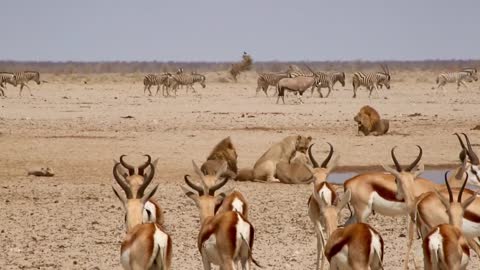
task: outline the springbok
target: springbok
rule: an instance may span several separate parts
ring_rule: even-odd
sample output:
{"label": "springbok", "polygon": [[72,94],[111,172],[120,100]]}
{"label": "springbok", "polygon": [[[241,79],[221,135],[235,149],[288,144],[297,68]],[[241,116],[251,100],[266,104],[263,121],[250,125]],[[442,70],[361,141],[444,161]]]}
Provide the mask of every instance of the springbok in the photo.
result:
{"label": "springbok", "polygon": [[215,207],[221,204],[226,196],[225,192],[214,196],[215,191],[224,186],[229,179],[224,179],[213,187],[208,187],[204,180],[204,176],[193,160],[194,171],[199,175],[202,185],[201,187],[187,180],[188,176],[184,178],[187,184],[199,193],[197,195],[186,187],[181,186],[185,194],[195,202],[200,212],[200,217],[201,227],[198,236],[198,248],[201,254],[203,265],[205,270],[211,269],[211,264],[219,265],[222,270],[232,270],[237,268],[234,266],[240,262],[243,269],[250,269],[252,260],[258,266],[257,262],[252,257],[252,251],[254,240],[254,229],[250,222],[238,212],[234,211],[227,211],[215,214]]}
{"label": "springbok", "polygon": [[[385,165],[382,165],[389,174],[381,173],[368,173],[358,175],[344,182],[344,190],[350,190],[352,194],[350,202],[354,210],[354,214],[346,223],[365,222],[369,215],[374,211],[382,215],[389,216],[396,216],[403,215],[407,216],[408,222],[408,234],[413,238],[414,229],[413,214],[415,207],[415,198],[426,192],[433,190],[441,185],[432,182],[426,179],[418,178],[424,169],[423,164],[419,164],[423,151],[421,147],[417,145],[419,153],[416,159],[408,166],[403,170],[394,154],[395,146],[391,150],[391,156],[395,165],[395,169]],[[404,268],[408,270],[408,251],[404,264]],[[410,250],[410,242],[407,240],[407,251]],[[414,172],[413,170],[418,164],[418,169]]]}
{"label": "springbok", "polygon": [[367,224],[361,223],[350,224],[344,228],[338,228],[338,220],[340,211],[346,206],[351,196],[351,191],[347,189],[341,199],[337,199],[331,205],[323,195],[319,195],[314,189],[313,195],[313,199],[317,202],[320,207],[320,216],[325,222],[326,235],[328,239],[325,246],[325,255],[329,261],[331,270],[344,269],[382,269],[383,253],[384,243],[382,237],[377,231]]}
{"label": "springbok", "polygon": [[[125,154],[120,157],[120,162],[114,161],[114,165],[120,163],[123,167],[117,166],[114,172],[118,177],[122,176],[126,181],[126,182],[132,190],[135,197],[143,182],[145,177],[144,172],[151,162],[151,155],[144,155],[148,158],[146,162],[137,167],[129,164],[124,160]],[[160,205],[154,198],[150,198],[144,205],[143,218],[143,223],[151,222],[155,222],[163,226],[164,220],[163,211]],[[155,168],[158,161],[158,158],[152,164]],[[125,172],[124,168],[127,170]],[[134,171],[137,170],[137,173]]]}
{"label": "springbok", "polygon": [[[158,223],[143,223],[144,204],[154,195],[158,187],[158,185],[153,188],[148,194],[143,193],[152,180],[155,172],[153,164],[149,163],[150,173],[144,176],[144,178],[136,193],[127,183],[127,182],[118,175],[117,169],[120,163],[116,163],[113,169],[114,177],[116,181],[125,192],[126,198],[123,198],[114,186],[112,185],[113,190],[115,194],[122,203],[126,211],[126,218],[127,232],[121,246],[121,263],[124,270],[142,270],[151,269],[166,270],[170,269],[172,252],[172,242],[170,237]],[[136,180],[143,176],[137,175]]]}
{"label": "springbok", "polygon": [[[424,265],[424,269],[428,270],[443,269],[466,269],[470,257],[469,247],[462,231],[463,219],[464,214],[468,206],[476,200],[476,192],[466,200],[462,201],[462,195],[468,179],[466,178],[458,194],[457,201],[454,201],[453,194],[447,179],[448,170],[445,174],[445,182],[448,194],[448,201],[439,191],[435,190],[435,194],[445,208],[449,220],[448,224],[441,224],[433,228],[426,236],[423,241]],[[431,211],[439,211],[439,209],[431,209]]]}
{"label": "springbok", "polygon": [[[323,219],[321,214],[322,210],[321,208],[323,204],[319,203],[319,200],[315,199],[316,196],[325,198],[325,203],[331,206],[337,201],[337,197],[335,189],[331,184],[326,181],[329,174],[337,164],[338,156],[334,160],[333,162],[329,164],[330,161],[334,152],[333,146],[329,142],[330,152],[320,166],[315,159],[311,150],[314,144],[311,144],[308,149],[308,153],[314,168],[311,171],[314,180],[313,185],[313,192],[308,201],[308,213],[311,220],[312,221],[317,238],[317,250],[316,269],[319,270],[320,258],[322,251],[327,239],[325,237],[323,231],[325,227],[325,219]],[[322,255],[321,269],[323,269],[324,261],[324,256]]]}

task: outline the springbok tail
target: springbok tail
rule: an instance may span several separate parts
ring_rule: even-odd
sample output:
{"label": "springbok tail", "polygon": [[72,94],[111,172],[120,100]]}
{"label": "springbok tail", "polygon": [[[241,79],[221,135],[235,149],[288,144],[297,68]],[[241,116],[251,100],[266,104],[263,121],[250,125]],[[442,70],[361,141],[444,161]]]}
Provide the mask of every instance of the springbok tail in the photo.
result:
{"label": "springbok tail", "polygon": [[241,236],[243,241],[246,246],[247,246],[248,250],[248,256],[257,267],[262,268],[264,267],[260,265],[253,257],[252,251],[249,244],[243,236],[242,234]]}

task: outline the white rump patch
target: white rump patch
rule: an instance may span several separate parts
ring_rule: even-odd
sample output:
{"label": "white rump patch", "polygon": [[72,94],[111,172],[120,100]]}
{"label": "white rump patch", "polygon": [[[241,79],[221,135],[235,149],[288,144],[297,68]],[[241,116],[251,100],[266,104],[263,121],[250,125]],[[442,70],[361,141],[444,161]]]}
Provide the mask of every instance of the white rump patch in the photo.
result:
{"label": "white rump patch", "polygon": [[408,210],[405,203],[401,202],[396,202],[387,200],[382,197],[376,192],[372,192],[369,202],[370,208],[382,215],[389,216],[394,216],[403,215],[407,214]]}
{"label": "white rump patch", "polygon": [[240,213],[243,214],[244,204],[242,201],[237,198],[235,198],[232,203],[232,210]]}
{"label": "white rump patch", "polygon": [[326,184],[318,191],[318,195],[321,200],[323,194],[323,197],[326,201],[328,205],[331,205],[332,197],[332,192],[328,187]]}
{"label": "white rump patch", "polygon": [[[149,201],[147,201],[144,206],[143,215],[143,222],[146,223],[154,223],[156,220],[156,206],[152,203]],[[147,209],[150,213],[150,217],[148,216]]]}

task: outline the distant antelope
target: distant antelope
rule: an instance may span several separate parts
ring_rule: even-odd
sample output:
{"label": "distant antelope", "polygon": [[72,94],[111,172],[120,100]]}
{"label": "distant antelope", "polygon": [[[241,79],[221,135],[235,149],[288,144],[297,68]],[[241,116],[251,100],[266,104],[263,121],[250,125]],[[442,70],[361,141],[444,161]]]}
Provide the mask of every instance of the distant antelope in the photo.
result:
{"label": "distant antelope", "polygon": [[277,85],[277,90],[278,94],[276,102],[277,105],[281,97],[284,105],[285,103],[284,97],[286,90],[294,92],[299,94],[298,98],[300,103],[304,103],[301,98],[306,90],[311,87],[318,84],[320,81],[320,77],[307,66],[310,69],[312,76],[299,76],[291,78],[284,78],[280,80]]}
{"label": "distant antelope", "polygon": [[[445,182],[449,197],[445,198],[438,190],[435,190],[435,194],[446,210],[448,217],[448,224],[441,224],[431,229],[429,233],[425,237],[423,241],[424,264],[425,270],[448,269],[467,269],[470,255],[469,247],[462,231],[463,217],[466,210],[476,199],[476,193],[472,194],[467,200],[462,201],[462,195],[468,179],[466,178],[458,194],[457,201],[453,200],[453,193],[448,182],[447,176],[448,170],[445,174]],[[428,211],[439,212],[443,212],[445,209],[437,208],[432,208]]]}
{"label": "distant antelope", "polygon": [[[221,211],[215,215],[215,207],[221,204],[226,196],[225,192],[214,196],[215,191],[225,185],[229,178],[227,178],[218,183],[215,187],[208,187],[204,180],[205,176],[194,162],[192,161],[195,171],[201,179],[202,187],[187,181],[185,182],[191,187],[199,193],[197,194],[182,186],[186,196],[192,199],[199,209],[201,226],[198,238],[198,248],[201,254],[203,265],[205,270],[211,269],[211,264],[219,265],[222,270],[232,270],[237,268],[234,266],[241,262],[242,269],[250,269],[250,265],[252,261],[258,265],[252,257],[252,251],[254,240],[254,229],[250,222],[240,213],[235,211]],[[184,180],[188,180],[187,175]]]}
{"label": "distant antelope", "polygon": [[356,98],[356,94],[358,87],[362,86],[366,87],[369,92],[369,97],[370,99],[373,89],[375,89],[378,95],[378,88],[379,84],[385,85],[387,89],[390,89],[390,83],[391,77],[390,72],[387,66],[382,66],[382,72],[371,73],[355,72],[353,76],[352,82],[354,95],[353,94],[353,98]]}
{"label": "distant antelope", "polygon": [[126,198],[123,198],[114,186],[112,186],[114,193],[122,203],[127,213],[126,217],[127,233],[121,245],[121,256],[120,260],[124,270],[147,269],[169,270],[171,264],[172,242],[170,237],[158,223],[143,223],[143,213],[145,204],[156,192],[158,185],[148,193],[144,194],[145,189],[149,185],[153,178],[155,171],[153,164],[149,164],[150,170],[150,174],[140,175],[134,175],[137,180],[144,178],[137,191],[132,190],[123,178],[118,175],[117,169],[121,163],[116,163],[113,169],[114,178],[120,186],[125,192]]}

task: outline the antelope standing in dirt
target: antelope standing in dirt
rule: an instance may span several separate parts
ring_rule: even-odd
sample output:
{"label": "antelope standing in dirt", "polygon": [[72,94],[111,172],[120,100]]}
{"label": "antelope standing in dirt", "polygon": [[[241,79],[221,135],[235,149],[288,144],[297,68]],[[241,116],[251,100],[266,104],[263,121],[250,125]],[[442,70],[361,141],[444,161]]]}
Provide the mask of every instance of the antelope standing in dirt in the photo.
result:
{"label": "antelope standing in dirt", "polygon": [[[120,163],[122,166],[117,166],[114,172],[118,177],[122,176],[126,181],[126,182],[132,190],[134,194],[137,194],[144,180],[144,173],[147,168],[151,162],[151,157],[148,155],[144,155],[148,158],[146,162],[137,167],[129,164],[124,160],[125,154],[120,157],[120,162],[114,160],[114,164]],[[160,205],[154,198],[150,198],[144,205],[143,218],[143,223],[152,222],[156,222],[163,226],[164,220],[163,211]],[[158,158],[152,164],[155,168],[158,161]],[[137,170],[137,173],[134,172]]]}
{"label": "antelope standing in dirt", "polygon": [[145,204],[156,192],[158,185],[153,188],[149,193],[144,194],[144,191],[151,182],[154,176],[155,170],[153,164],[149,163],[150,173],[145,175],[136,174],[129,177],[139,180],[143,178],[142,184],[138,188],[136,192],[130,187],[125,178],[122,179],[117,170],[121,163],[116,163],[113,169],[114,177],[116,181],[125,192],[126,198],[122,197],[117,189],[112,185],[113,190],[115,194],[122,203],[127,213],[126,218],[127,232],[121,246],[121,256],[120,260],[123,268],[126,270],[144,270],[151,269],[166,270],[170,269],[172,249],[172,242],[170,237],[158,223],[143,223],[143,213]]}
{"label": "antelope standing in dirt", "polygon": [[201,254],[203,265],[205,270],[211,269],[211,264],[219,265],[222,270],[232,270],[237,268],[234,266],[241,262],[242,269],[250,269],[252,261],[258,265],[252,257],[252,251],[254,240],[254,229],[250,222],[240,213],[235,211],[227,211],[215,214],[215,207],[221,204],[226,196],[225,192],[214,196],[215,191],[225,185],[229,178],[224,179],[213,187],[209,187],[204,180],[205,176],[194,162],[192,162],[196,173],[200,178],[202,186],[198,186],[190,181],[186,175],[185,179],[187,184],[195,190],[197,194],[182,186],[186,196],[192,199],[199,209],[201,226],[198,238],[198,248]]}
{"label": "antelope standing in dirt", "polygon": [[332,204],[328,202],[324,195],[319,196],[315,189],[313,193],[313,198],[320,207],[320,218],[324,220],[327,240],[325,247],[325,255],[329,261],[331,270],[344,269],[374,269],[372,270],[382,269],[384,243],[382,237],[377,231],[367,224],[361,223],[350,224],[344,228],[338,228],[338,220],[340,211],[346,206],[351,196],[351,191],[347,190],[341,199],[337,199]]}
{"label": "antelope standing in dirt", "polygon": [[[470,257],[469,247],[462,231],[463,221],[463,217],[467,207],[473,203],[476,199],[476,192],[466,200],[462,201],[462,196],[468,179],[466,178],[458,194],[457,201],[454,201],[452,192],[447,178],[448,170],[445,174],[445,182],[448,194],[448,200],[436,189],[434,193],[446,210],[448,217],[448,223],[441,224],[433,228],[425,237],[423,241],[424,267],[427,270],[446,269],[466,269]],[[444,210],[440,208],[434,208],[428,210],[439,212]]]}
{"label": "antelope standing in dirt", "polygon": [[[318,202],[320,201],[315,199],[315,195],[319,198],[323,197],[326,204],[331,206],[337,201],[337,197],[335,189],[331,184],[326,181],[329,174],[337,164],[337,158],[329,164],[330,161],[334,152],[333,146],[329,142],[330,150],[328,155],[321,165],[320,167],[313,155],[311,150],[314,144],[310,145],[308,149],[308,153],[314,168],[311,171],[314,180],[313,185],[313,192],[308,201],[308,213],[311,220],[312,221],[317,238],[317,250],[316,269],[319,269],[320,261],[320,257],[323,253],[322,251],[327,239],[325,237],[323,231],[326,225],[321,213],[323,204]],[[321,269],[323,269],[324,261],[324,256],[322,255]]]}

